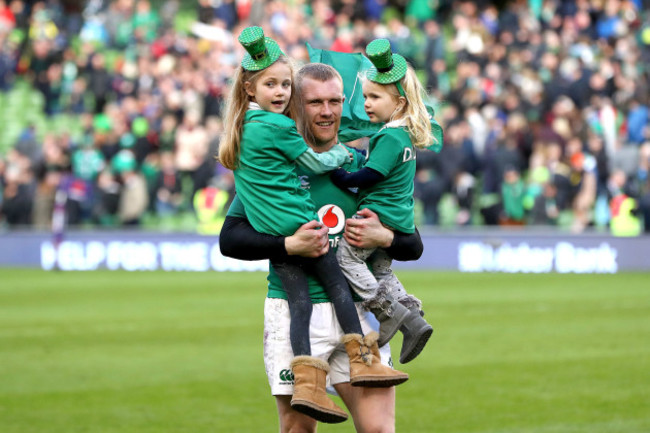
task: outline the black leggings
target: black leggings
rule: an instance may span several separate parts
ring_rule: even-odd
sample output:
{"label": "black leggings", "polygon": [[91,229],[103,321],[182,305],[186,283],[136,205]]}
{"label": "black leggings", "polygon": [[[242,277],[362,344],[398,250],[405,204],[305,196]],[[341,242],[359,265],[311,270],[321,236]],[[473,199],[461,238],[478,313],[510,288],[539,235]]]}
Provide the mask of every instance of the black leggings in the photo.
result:
{"label": "black leggings", "polygon": [[287,294],[291,320],[290,329],[290,339],[294,356],[311,355],[309,336],[309,327],[312,310],[312,305],[308,289],[307,273],[316,277],[324,288],[334,306],[337,318],[343,330],[347,334],[353,333],[362,334],[361,326],[348,283],[340,269],[334,252],[330,249],[327,254],[314,259],[294,256],[278,260],[271,260],[271,263]]}

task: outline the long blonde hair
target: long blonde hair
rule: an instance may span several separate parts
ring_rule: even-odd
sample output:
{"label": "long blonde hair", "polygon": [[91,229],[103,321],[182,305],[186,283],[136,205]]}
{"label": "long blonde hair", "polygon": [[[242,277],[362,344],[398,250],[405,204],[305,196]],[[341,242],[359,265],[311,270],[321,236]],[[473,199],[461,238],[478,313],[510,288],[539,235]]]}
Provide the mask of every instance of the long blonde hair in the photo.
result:
{"label": "long blonde hair", "polygon": [[[403,117],[406,121],[406,129],[414,146],[418,148],[425,148],[431,145],[435,139],[431,130],[430,116],[424,103],[423,95],[425,94],[424,89],[411,66],[408,66],[405,76],[401,79],[400,83],[404,91],[406,102],[404,107],[397,113],[395,119]],[[393,83],[385,85],[388,91],[397,98],[401,96],[395,83]]]}
{"label": "long blonde hair", "polygon": [[[246,92],[245,85],[246,81],[250,83],[251,88],[255,88],[257,82],[266,70],[252,71],[248,71],[239,65],[235,73],[226,106],[224,124],[225,132],[219,144],[218,161],[225,167],[231,170],[235,170],[238,166],[241,147],[241,141],[245,114],[249,107],[250,97]],[[293,76],[294,70],[292,63],[288,57],[281,55],[275,63],[280,62],[288,65],[291,70],[292,79],[291,86],[291,96],[288,105],[283,114],[295,120],[296,118],[297,108],[294,96],[295,92],[295,88]]]}

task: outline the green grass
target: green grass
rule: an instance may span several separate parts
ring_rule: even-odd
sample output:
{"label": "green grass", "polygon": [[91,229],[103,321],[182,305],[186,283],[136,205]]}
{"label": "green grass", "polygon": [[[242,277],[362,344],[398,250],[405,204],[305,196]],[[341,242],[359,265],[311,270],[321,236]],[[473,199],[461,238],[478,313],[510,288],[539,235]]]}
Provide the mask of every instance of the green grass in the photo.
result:
{"label": "green grass", "polygon": [[[202,273],[48,273],[31,270],[0,270],[0,430],[4,433],[112,432],[119,433],[277,432],[274,400],[270,397],[262,360],[261,337],[265,285],[264,274]],[[397,432],[485,433],[644,433],[650,430],[650,274],[629,274],[596,276],[475,274],[400,272],[400,279],[425,302],[427,317],[436,329],[431,341],[419,359],[400,367],[411,375],[411,380],[398,388]],[[352,432],[350,421],[339,425],[319,425],[319,432]],[[401,342],[398,336],[392,348],[396,356]]]}

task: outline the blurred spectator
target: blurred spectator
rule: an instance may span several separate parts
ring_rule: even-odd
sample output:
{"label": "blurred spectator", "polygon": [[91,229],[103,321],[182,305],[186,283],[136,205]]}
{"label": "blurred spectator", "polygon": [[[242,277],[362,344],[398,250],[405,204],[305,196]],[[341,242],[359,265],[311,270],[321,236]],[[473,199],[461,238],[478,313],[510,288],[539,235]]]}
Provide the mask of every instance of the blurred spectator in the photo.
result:
{"label": "blurred spectator", "polygon": [[26,156],[12,150],[8,155],[4,171],[3,182],[2,208],[0,213],[4,215],[5,220],[8,225],[20,227],[32,224],[32,207],[36,185],[30,160]]}
{"label": "blurred spectator", "polygon": [[51,226],[51,221],[54,208],[55,195],[62,182],[63,178],[70,169],[70,157],[65,146],[63,138],[50,133],[43,138],[43,156],[36,168],[36,174],[37,182],[33,206],[33,223],[36,228],[43,230],[49,230]]}
{"label": "blurred spectator", "polygon": [[109,92],[112,86],[112,77],[106,66],[105,57],[102,53],[96,53],[92,55],[90,63],[88,76],[89,76],[88,86],[89,90],[93,97],[94,101],[94,113],[98,114],[103,112],[105,106],[109,99]]}
{"label": "blurred spectator", "polygon": [[503,211],[500,217],[500,225],[524,225],[524,197],[525,193],[524,184],[520,174],[519,170],[512,166],[508,166],[504,169],[503,180],[501,187],[501,198],[503,205]]}
{"label": "blurred spectator", "polygon": [[121,186],[119,194],[119,200],[117,210],[117,216],[120,223],[125,226],[130,226],[139,225],[142,217],[148,206],[148,194],[145,180],[141,173],[137,172],[137,163],[135,157],[131,151],[125,149],[116,154],[111,163],[111,168],[115,173]]}
{"label": "blurred spectator", "polygon": [[181,177],[175,167],[172,152],[163,152],[160,156],[160,170],[156,184],[155,193],[156,213],[161,217],[172,215],[178,212],[183,201]]}
{"label": "blurred spectator", "polygon": [[608,185],[610,196],[610,200],[611,220],[610,225],[611,233],[615,236],[635,236],[641,233],[641,223],[638,201],[628,193],[628,180],[626,174],[620,170],[615,170],[611,175]]}
{"label": "blurred spectator", "polygon": [[158,29],[160,25],[160,18],[157,11],[152,9],[149,0],[138,0],[136,4],[136,10],[133,16],[133,30],[136,40],[146,43],[151,43],[156,38]]}
{"label": "blurred spectator", "polygon": [[208,157],[209,142],[207,133],[205,129],[200,123],[200,116],[197,111],[191,110],[185,114],[183,122],[177,129],[176,135],[175,158],[175,164],[183,179],[183,192],[186,203],[191,203],[194,193],[199,189],[207,185],[207,181],[212,173],[205,173],[204,164]]}
{"label": "blurred spectator", "polygon": [[555,225],[559,216],[559,210],[555,201],[557,190],[556,186],[551,181],[546,181],[542,183],[542,190],[540,194],[535,197],[533,206],[530,212],[530,224],[539,225]]}
{"label": "blurred spectator", "polygon": [[572,206],[574,220],[572,226],[573,232],[582,232],[591,222],[591,211],[595,203],[597,190],[597,166],[596,159],[591,155],[582,151],[582,143],[579,138],[571,138],[567,144],[567,149],[566,154],[569,161],[571,171],[570,176],[571,182],[575,190]]}
{"label": "blurred spectator", "polygon": [[71,155],[71,162],[72,176],[67,179],[65,189],[67,193],[68,200],[66,204],[67,219],[68,223],[73,225],[91,221],[95,196],[95,187],[98,175],[103,170],[106,165],[106,159],[102,153],[96,148],[92,135],[87,135],[83,140],[78,148],[73,151]]}

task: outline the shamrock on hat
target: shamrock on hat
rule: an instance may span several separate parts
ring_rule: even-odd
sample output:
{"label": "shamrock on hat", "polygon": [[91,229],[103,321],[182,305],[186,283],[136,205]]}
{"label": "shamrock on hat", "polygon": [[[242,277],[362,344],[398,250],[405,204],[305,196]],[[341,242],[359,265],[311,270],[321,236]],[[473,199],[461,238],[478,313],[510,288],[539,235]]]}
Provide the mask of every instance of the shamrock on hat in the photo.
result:
{"label": "shamrock on hat", "polygon": [[264,36],[262,28],[255,26],[244,28],[238,39],[241,45],[245,48],[247,52],[242,60],[241,65],[245,70],[252,71],[258,71],[266,68],[273,64],[283,53],[277,43],[272,39]]}
{"label": "shamrock on hat", "polygon": [[406,74],[407,68],[407,62],[401,55],[392,53],[390,43],[387,39],[376,39],[367,45],[366,50],[366,55],[374,65],[367,71],[367,78],[371,81],[381,84],[387,84],[399,82]]}

